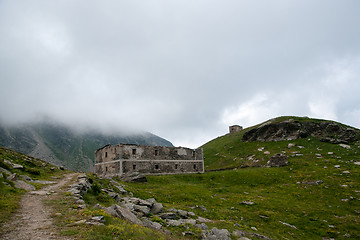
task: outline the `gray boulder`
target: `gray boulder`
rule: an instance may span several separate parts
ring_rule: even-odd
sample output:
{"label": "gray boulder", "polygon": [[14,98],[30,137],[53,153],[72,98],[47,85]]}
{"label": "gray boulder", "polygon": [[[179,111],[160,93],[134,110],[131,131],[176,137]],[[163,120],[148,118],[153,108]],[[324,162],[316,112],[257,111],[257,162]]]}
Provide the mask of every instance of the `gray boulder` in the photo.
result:
{"label": "gray boulder", "polygon": [[230,236],[230,232],[226,229],[218,229],[215,227],[210,231],[209,231],[204,235],[206,236],[205,239],[214,240],[231,240]]}
{"label": "gray boulder", "polygon": [[15,188],[19,188],[29,191],[34,191],[35,189],[36,188],[32,185],[20,180],[18,180],[14,182],[14,184]]}
{"label": "gray boulder", "polygon": [[30,182],[34,180],[30,177],[26,175],[20,175],[21,179],[25,181],[30,181]]}
{"label": "gray boulder", "polygon": [[115,217],[123,218],[124,219],[135,224],[139,225],[143,225],[141,221],[129,210],[125,208],[119,206],[115,204],[110,207],[104,209],[106,213],[107,213]]}
{"label": "gray boulder", "polygon": [[207,225],[204,223],[200,223],[202,224],[195,224],[195,227],[199,228],[203,230],[208,230],[209,229]]}
{"label": "gray boulder", "polygon": [[6,178],[8,179],[6,180],[12,181],[16,181],[18,179],[18,175],[15,173],[13,174],[12,174]]}
{"label": "gray boulder", "polygon": [[177,220],[168,219],[167,221],[166,219],[167,224],[170,226],[176,226],[174,227],[182,225],[182,222]]}
{"label": "gray boulder", "polygon": [[157,214],[162,212],[163,210],[163,205],[161,203],[157,203],[157,202],[153,204],[150,210],[151,213],[153,214]]}
{"label": "gray boulder", "polygon": [[138,213],[142,213],[140,215],[142,214],[146,216],[149,215],[150,211],[150,208],[146,206],[134,205],[134,211]]}
{"label": "gray boulder", "polygon": [[165,213],[161,213],[159,216],[160,218],[165,219],[176,219],[177,217],[176,213],[171,212],[167,212]]}
{"label": "gray boulder", "polygon": [[25,168],[21,165],[19,164],[16,164],[8,160],[4,159],[4,163],[8,164],[14,169],[20,169],[21,170]]}
{"label": "gray boulder", "polygon": [[159,230],[163,227],[162,226],[160,223],[151,221],[149,219],[145,218],[143,218],[142,221],[144,226],[150,228],[154,229]]}
{"label": "gray boulder", "polygon": [[273,167],[278,167],[287,166],[288,164],[288,157],[286,155],[282,154],[277,154],[273,156],[272,156],[268,162],[267,163],[268,166]]}

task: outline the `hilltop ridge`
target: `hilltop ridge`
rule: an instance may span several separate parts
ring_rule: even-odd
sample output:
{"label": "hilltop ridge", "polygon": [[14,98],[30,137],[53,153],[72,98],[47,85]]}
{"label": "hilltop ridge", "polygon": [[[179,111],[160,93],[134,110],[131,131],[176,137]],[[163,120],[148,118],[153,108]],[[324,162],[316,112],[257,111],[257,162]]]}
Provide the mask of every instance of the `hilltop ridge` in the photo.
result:
{"label": "hilltop ridge", "polygon": [[354,142],[360,139],[360,131],[352,127],[341,124],[333,121],[307,118],[305,117],[279,117],[265,122],[246,131],[245,132],[242,138],[243,141],[272,141],[293,140],[310,136],[315,137],[324,142],[337,143],[349,143]]}
{"label": "hilltop ridge", "polygon": [[265,166],[270,157],[278,153],[287,153],[290,157],[294,154],[288,150],[287,146],[290,142],[299,145],[309,145],[309,148],[303,149],[304,154],[310,154],[312,146],[322,141],[328,149],[333,149],[335,144],[347,144],[359,146],[360,140],[360,130],[334,121],[319,119],[314,119],[306,117],[284,116],[272,119],[251,127],[246,128],[234,133],[224,135],[210,141],[202,146],[204,150],[205,160],[205,169],[210,170],[254,166]]}

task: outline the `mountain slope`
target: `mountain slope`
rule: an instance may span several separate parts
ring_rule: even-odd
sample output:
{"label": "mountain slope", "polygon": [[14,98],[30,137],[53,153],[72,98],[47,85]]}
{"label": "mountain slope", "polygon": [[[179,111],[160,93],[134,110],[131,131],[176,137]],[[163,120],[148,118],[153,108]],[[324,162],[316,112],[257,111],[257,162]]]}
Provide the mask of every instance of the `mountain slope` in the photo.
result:
{"label": "mountain slope", "polygon": [[356,155],[355,150],[359,146],[360,130],[343,124],[332,121],[302,117],[280,117],[266,121],[258,125],[244,129],[242,131],[231,134],[227,134],[217,138],[203,145],[205,160],[205,168],[209,170],[255,166],[265,166],[270,157],[278,153],[284,153],[291,157],[297,151],[287,148],[288,143],[293,143],[297,145],[306,145],[309,147],[302,149],[297,149],[298,154],[303,154],[311,158],[318,151],[314,146],[321,142],[323,146],[331,152],[339,149],[342,153],[344,149],[337,144],[344,143],[355,146],[353,154]]}
{"label": "mountain slope", "polygon": [[30,124],[14,127],[8,127],[0,126],[0,146],[15,150],[34,157],[39,158],[56,165],[62,165],[68,169],[80,171],[91,171],[94,163],[94,154],[95,150],[107,144],[127,143],[153,145],[168,146],[173,146],[170,142],[151,133],[145,132],[134,134],[120,134],[106,135],[96,131],[90,131],[79,133],[66,126],[52,123],[40,123],[38,124]]}

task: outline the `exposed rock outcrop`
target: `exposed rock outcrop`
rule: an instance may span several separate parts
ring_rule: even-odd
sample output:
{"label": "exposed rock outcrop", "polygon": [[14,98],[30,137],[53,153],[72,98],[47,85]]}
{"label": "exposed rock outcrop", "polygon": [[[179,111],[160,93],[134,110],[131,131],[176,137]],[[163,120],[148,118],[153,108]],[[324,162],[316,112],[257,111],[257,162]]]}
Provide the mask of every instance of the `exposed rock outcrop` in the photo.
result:
{"label": "exposed rock outcrop", "polygon": [[271,120],[257,127],[246,132],[243,136],[242,141],[272,141],[293,140],[301,138],[305,138],[311,136],[315,137],[322,141],[326,142],[335,143],[350,143],[356,141],[360,138],[360,134],[359,130],[353,128],[347,127],[338,123],[327,121],[318,122],[314,121],[296,121],[291,119],[281,122],[273,123]]}

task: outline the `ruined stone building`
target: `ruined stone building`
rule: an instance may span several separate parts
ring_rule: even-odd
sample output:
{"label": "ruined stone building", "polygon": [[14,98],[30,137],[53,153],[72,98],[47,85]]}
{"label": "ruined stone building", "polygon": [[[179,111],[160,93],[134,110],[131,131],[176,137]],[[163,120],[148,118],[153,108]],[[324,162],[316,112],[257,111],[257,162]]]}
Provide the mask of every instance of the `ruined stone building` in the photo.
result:
{"label": "ruined stone building", "polygon": [[229,126],[229,133],[231,134],[237,132],[241,132],[239,131],[243,130],[243,127],[238,125],[231,125],[233,126]]}
{"label": "ruined stone building", "polygon": [[146,175],[174,174],[189,173],[204,173],[204,167],[203,152],[202,148],[194,149],[179,147],[151,146],[145,145],[123,144],[118,144],[116,145],[107,145],[99,149],[95,153],[95,173],[100,176],[110,177],[127,175],[135,172]]}

